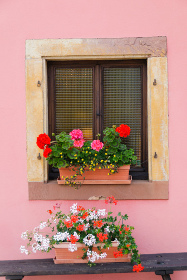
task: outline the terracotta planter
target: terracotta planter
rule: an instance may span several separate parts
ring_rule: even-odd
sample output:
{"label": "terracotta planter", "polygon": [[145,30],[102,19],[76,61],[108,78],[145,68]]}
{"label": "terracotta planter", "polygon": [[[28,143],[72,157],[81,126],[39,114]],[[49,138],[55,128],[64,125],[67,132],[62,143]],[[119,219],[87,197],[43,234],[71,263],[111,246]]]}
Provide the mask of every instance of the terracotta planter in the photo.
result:
{"label": "terracotta planter", "polygon": [[[64,242],[58,245],[54,245],[55,249],[55,257],[54,262],[55,264],[70,263],[86,263],[89,261],[86,259],[82,260],[82,257],[84,252],[82,249],[87,247],[83,244],[77,243],[77,251],[71,252],[68,249],[69,242]],[[95,263],[118,262],[130,262],[131,260],[131,256],[130,254],[126,255],[124,255],[121,257],[115,258],[113,254],[113,253],[117,251],[117,242],[113,242],[113,243],[112,247],[106,249],[102,249],[102,253],[106,252],[108,257],[95,261]],[[102,246],[102,244],[97,244],[93,246],[93,251],[99,252],[97,248],[98,245]]]}
{"label": "terracotta planter", "polygon": [[[87,168],[88,171],[84,172],[83,176],[77,176],[77,180],[82,183],[85,184],[131,184],[132,179],[130,175],[129,177],[129,173],[130,165],[125,165],[120,167],[119,166],[118,172],[111,175],[108,175],[109,171],[109,169],[102,169],[96,168],[95,171],[92,171]],[[60,178],[57,180],[59,185],[60,184],[64,184],[63,176],[65,177],[69,177],[75,174],[75,170],[73,172],[71,167],[66,167],[68,168],[60,168],[59,170],[60,174]],[[82,179],[85,177],[85,180]]]}

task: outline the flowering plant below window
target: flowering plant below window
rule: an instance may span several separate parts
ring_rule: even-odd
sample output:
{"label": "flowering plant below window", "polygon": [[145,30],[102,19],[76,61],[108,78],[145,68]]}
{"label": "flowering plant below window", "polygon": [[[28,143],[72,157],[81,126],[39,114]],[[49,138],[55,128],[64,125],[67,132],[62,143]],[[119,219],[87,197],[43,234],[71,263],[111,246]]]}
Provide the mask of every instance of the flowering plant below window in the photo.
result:
{"label": "flowering plant below window", "polygon": [[43,155],[47,160],[49,164],[56,168],[67,167],[72,167],[76,168],[76,172],[74,176],[68,177],[65,178],[65,183],[69,185],[77,187],[80,183],[76,182],[76,177],[81,175],[87,170],[91,170],[95,171],[95,167],[100,169],[105,168],[109,169],[108,176],[117,172],[118,167],[125,165],[130,165],[136,163],[136,156],[134,156],[134,149],[127,149],[126,145],[122,143],[122,139],[130,135],[130,126],[122,124],[118,127],[114,126],[111,128],[107,127],[103,132],[104,136],[102,143],[99,139],[99,134],[97,140],[89,141],[84,140],[82,131],[80,129],[76,129],[72,131],[68,134],[66,132],[62,132],[58,135],[53,135],[57,139],[51,142],[50,137],[44,133],[45,134],[40,134],[37,138],[37,145],[40,149],[44,149]]}
{"label": "flowering plant below window", "polygon": [[[128,218],[127,214],[123,215],[119,212],[117,216],[113,216],[111,211],[107,212],[106,209],[98,209],[94,208],[90,209],[86,209],[76,203],[71,206],[69,214],[63,214],[60,210],[60,204],[57,203],[53,208],[55,210],[47,210],[51,217],[45,222],[41,222],[39,226],[35,227],[33,231],[29,231],[23,232],[21,236],[23,240],[27,240],[27,246],[20,246],[21,253],[29,254],[32,252],[36,253],[37,251],[48,252],[53,248],[55,244],[60,244],[64,242],[69,242],[68,250],[72,252],[77,251],[77,243],[85,244],[85,248],[83,249],[82,258],[87,260],[89,265],[91,265],[97,260],[107,257],[107,252],[103,253],[101,249],[111,248],[113,240],[117,242],[118,246],[113,254],[115,258],[119,258],[126,254],[131,254],[131,262],[138,264],[133,266],[133,271],[139,271],[143,270],[135,241],[132,235],[132,231],[134,227],[128,225],[126,222]],[[116,205],[118,201],[112,196],[105,200],[106,205],[112,203]],[[95,247],[92,246],[96,244],[99,251],[94,251]]]}

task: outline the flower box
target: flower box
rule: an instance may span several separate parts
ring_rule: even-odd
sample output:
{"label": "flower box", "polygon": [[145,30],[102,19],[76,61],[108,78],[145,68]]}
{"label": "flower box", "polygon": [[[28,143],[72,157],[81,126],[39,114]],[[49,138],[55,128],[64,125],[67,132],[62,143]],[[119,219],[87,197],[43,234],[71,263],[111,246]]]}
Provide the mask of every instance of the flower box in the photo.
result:
{"label": "flower box", "polygon": [[[104,136],[102,142],[99,140],[100,134],[97,135],[98,140],[86,141],[83,137],[83,132],[79,129],[74,129],[68,135],[64,130],[58,135],[54,135],[56,140],[51,142],[50,137],[44,133],[39,135],[37,138],[37,144],[40,149],[44,149],[43,155],[52,166],[60,169],[60,177],[58,181],[59,184],[64,184],[78,189],[82,184],[130,184],[132,179],[129,175],[129,165],[135,165],[137,157],[134,154],[134,149],[127,149],[126,145],[122,141],[121,137],[127,137],[130,133],[130,126],[122,124],[118,127],[114,126],[111,128],[107,127],[103,132]],[[72,166],[76,166],[76,171],[71,170]],[[90,172],[87,172],[88,168]],[[108,176],[108,172],[111,176]]]}
{"label": "flower box", "polygon": [[[76,180],[77,180],[83,184],[131,184],[132,178],[129,174],[130,165],[125,165],[118,168],[118,172],[111,175],[108,175],[109,171],[107,168],[103,169],[96,168],[95,171],[90,170],[86,167],[86,172],[81,176],[77,176]],[[58,184],[65,184],[65,180],[62,178],[73,176],[75,173],[76,167],[74,167],[74,172],[71,167],[59,168],[60,176],[61,177],[57,180]]]}
{"label": "flower box", "polygon": [[[85,244],[76,243],[77,249],[77,251],[72,252],[68,250],[68,248],[69,242],[64,242],[62,243],[57,245],[57,244],[54,245],[55,251],[55,257],[54,262],[55,264],[72,263],[87,263],[89,259],[82,259],[83,253],[83,248],[87,249],[86,248]],[[118,251],[117,250],[117,246],[118,246],[117,242],[112,242],[112,247],[106,249],[102,249],[102,253],[106,253],[107,257],[105,258],[96,260],[95,263],[117,262],[131,262],[131,254],[127,254],[117,258],[114,257],[114,252]],[[93,247],[93,251],[99,254],[99,249],[98,251],[97,246],[102,246],[101,242],[100,244],[94,244]]]}

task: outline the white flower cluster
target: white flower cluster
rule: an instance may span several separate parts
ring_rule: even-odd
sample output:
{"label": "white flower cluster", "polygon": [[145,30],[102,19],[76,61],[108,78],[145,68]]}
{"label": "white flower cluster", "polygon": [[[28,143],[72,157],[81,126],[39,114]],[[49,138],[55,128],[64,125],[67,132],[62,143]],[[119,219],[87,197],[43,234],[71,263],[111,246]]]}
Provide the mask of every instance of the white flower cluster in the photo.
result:
{"label": "white flower cluster", "polygon": [[[24,231],[21,235],[21,238],[24,240],[26,240],[28,236],[28,231],[25,232]],[[24,247],[23,245],[22,247]]]}
{"label": "white flower cluster", "polygon": [[88,246],[91,246],[96,243],[96,239],[94,235],[90,234],[88,234],[83,240],[84,244]]}
{"label": "white flower cluster", "polygon": [[72,252],[77,251],[77,247],[76,244],[69,243],[68,248],[68,250]]}
{"label": "white flower cluster", "polygon": [[106,209],[99,209],[96,211],[97,210],[91,211],[89,213],[89,217],[88,215],[89,220],[96,220],[100,218],[100,217],[104,217],[106,214]]}
{"label": "white flower cluster", "polygon": [[[34,247],[33,252],[37,251],[35,250],[41,251],[39,250],[43,251],[47,251],[50,246],[48,245],[50,245],[50,241],[49,238],[47,238],[43,236],[42,235],[42,234],[35,233],[34,235],[34,239],[35,239],[37,243],[34,243],[32,247],[33,249]],[[42,244],[38,244],[39,241]]]}
{"label": "white flower cluster", "polygon": [[39,226],[40,229],[44,229],[47,225],[47,222],[41,222]]}
{"label": "white flower cluster", "polygon": [[97,214],[95,210],[94,211],[90,211],[89,216],[88,215],[89,220],[97,220],[99,216]]}
{"label": "white flower cluster", "polygon": [[45,238],[45,236],[42,241],[42,243],[40,249],[41,250],[47,251],[50,246],[50,242],[49,238]]}
{"label": "white flower cluster", "polygon": [[37,251],[40,251],[40,245],[37,243],[33,243],[32,246],[32,250],[35,254]]}
{"label": "white flower cluster", "polygon": [[105,232],[109,233],[110,231],[109,227],[108,225],[105,229],[104,227]]}
{"label": "white flower cluster", "polygon": [[34,233],[34,238],[36,242],[42,242],[43,238],[42,234]]}
{"label": "white flower cluster", "polygon": [[84,230],[87,231],[90,226],[90,224],[88,223],[84,225]]}
{"label": "white flower cluster", "polygon": [[97,213],[99,217],[102,216],[102,217],[106,216],[106,209],[98,209]]}
{"label": "white flower cluster", "polygon": [[25,253],[27,256],[29,254],[28,250],[24,247],[26,246],[21,246],[20,249],[21,253]]}
{"label": "white flower cluster", "polygon": [[78,212],[77,207],[77,203],[73,204],[70,208],[70,212],[74,214],[76,214]]}
{"label": "white flower cluster", "polygon": [[65,232],[57,232],[57,234],[53,236],[53,239],[57,241],[61,241],[68,240],[66,239],[70,237],[70,235],[67,231]]}
{"label": "white flower cluster", "polygon": [[102,258],[100,259],[106,258],[107,254],[106,253],[98,254],[98,253],[94,251],[90,251],[88,248],[87,253],[88,260],[91,262],[94,262],[100,258]]}

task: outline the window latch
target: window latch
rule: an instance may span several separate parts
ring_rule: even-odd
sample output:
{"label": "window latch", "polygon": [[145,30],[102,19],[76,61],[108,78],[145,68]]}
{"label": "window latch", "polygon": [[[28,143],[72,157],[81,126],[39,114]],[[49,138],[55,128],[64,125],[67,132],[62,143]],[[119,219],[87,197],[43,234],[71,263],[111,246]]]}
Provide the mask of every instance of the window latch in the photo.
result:
{"label": "window latch", "polygon": [[38,160],[41,160],[41,157],[40,152],[37,157]]}

